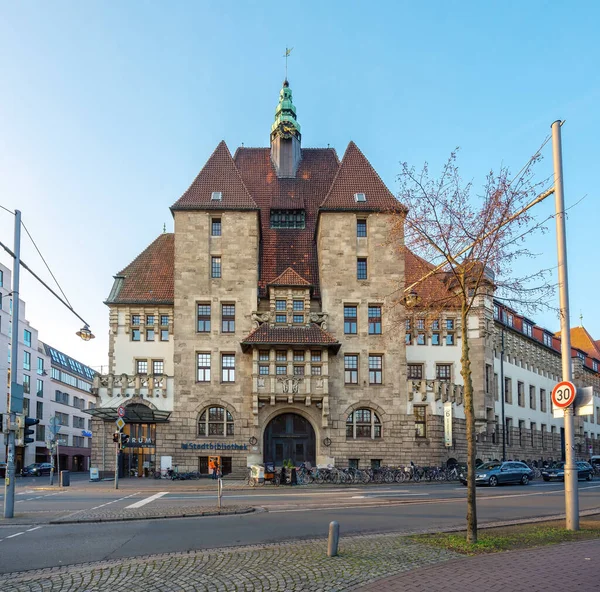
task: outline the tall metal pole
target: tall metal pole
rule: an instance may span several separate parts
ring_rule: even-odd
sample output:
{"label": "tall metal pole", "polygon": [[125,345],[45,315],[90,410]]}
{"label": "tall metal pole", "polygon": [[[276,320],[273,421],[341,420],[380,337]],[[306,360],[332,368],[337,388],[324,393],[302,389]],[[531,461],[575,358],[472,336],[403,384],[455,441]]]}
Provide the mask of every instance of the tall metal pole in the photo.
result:
{"label": "tall metal pole", "polygon": [[505,396],[504,373],[505,338],[505,332],[504,327],[502,327],[501,338],[501,351],[500,374],[501,388],[500,386],[501,406],[502,437],[502,461],[506,461],[506,438],[505,415]]}
{"label": "tall metal pole", "polygon": [[115,469],[114,484],[114,488],[115,490],[119,489],[119,458],[120,436],[120,430],[119,433],[119,441],[115,443]]}
{"label": "tall metal pole", "polygon": [[[557,244],[558,252],[558,275],[561,333],[561,347],[562,381],[572,381],[571,351],[567,259],[563,182],[561,131],[561,121],[557,120],[551,125],[552,135],[555,199]],[[578,477],[575,457],[574,410],[572,405],[564,409],[565,455],[565,465],[564,470],[566,529],[575,531],[579,529]]]}
{"label": "tall metal pole", "polygon": [[[22,413],[22,394],[20,404],[17,403],[18,375],[19,364],[18,357],[19,331],[19,295],[20,273],[20,247],[21,225],[21,214],[20,210],[15,210],[14,243],[14,255],[12,295],[13,300],[12,309],[11,363],[11,371],[10,392],[8,409],[11,427],[16,423],[16,412]],[[5,491],[4,518],[13,518],[14,514],[15,478],[15,429],[9,429],[8,436],[7,465],[7,475],[5,481]]]}

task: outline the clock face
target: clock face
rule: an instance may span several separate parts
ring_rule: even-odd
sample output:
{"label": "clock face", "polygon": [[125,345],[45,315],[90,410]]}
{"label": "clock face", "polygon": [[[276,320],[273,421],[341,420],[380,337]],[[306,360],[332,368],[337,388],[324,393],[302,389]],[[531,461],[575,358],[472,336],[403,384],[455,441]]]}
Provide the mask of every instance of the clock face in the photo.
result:
{"label": "clock face", "polygon": [[282,137],[286,138],[291,138],[295,131],[294,127],[290,124],[286,122],[282,122],[279,126],[279,131]]}

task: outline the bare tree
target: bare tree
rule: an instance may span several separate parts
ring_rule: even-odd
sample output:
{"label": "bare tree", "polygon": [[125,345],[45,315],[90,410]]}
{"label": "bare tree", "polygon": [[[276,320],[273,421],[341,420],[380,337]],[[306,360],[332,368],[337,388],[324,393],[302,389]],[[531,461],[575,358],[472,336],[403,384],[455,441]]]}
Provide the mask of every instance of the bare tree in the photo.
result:
{"label": "bare tree", "polygon": [[450,155],[438,178],[431,178],[427,163],[418,171],[404,163],[400,177],[399,201],[408,208],[408,213],[396,216],[391,239],[403,250],[407,267],[409,258],[412,275],[406,281],[404,303],[413,305],[422,315],[434,318],[443,310],[453,309],[460,317],[461,359],[467,442],[467,542],[477,543],[477,518],[475,481],[476,431],[468,323],[469,314],[483,299],[493,297],[505,300],[510,307],[531,310],[546,303],[553,288],[547,281],[548,273],[543,270],[531,272],[521,278],[514,275],[513,266],[518,259],[535,257],[527,246],[527,240],[535,231],[544,232],[543,223],[537,223],[529,208],[552,193],[552,189],[542,192],[548,181],[534,182],[534,165],[539,159],[539,150],[512,180],[508,168],[502,167],[498,173],[489,172],[480,192],[476,192],[471,182],[464,182],[459,175],[456,150]]}

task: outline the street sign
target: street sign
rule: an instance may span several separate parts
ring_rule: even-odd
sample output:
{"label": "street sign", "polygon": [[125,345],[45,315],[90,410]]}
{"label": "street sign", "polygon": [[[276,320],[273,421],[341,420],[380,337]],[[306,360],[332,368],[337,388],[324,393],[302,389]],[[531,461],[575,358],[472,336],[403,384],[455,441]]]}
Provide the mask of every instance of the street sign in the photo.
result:
{"label": "street sign", "polygon": [[552,401],[554,406],[563,409],[570,406],[575,401],[576,390],[575,386],[572,382],[566,381],[562,381],[553,388],[552,395]]}
{"label": "street sign", "polygon": [[51,416],[49,419],[49,430],[53,436],[56,436],[59,432],[61,428],[60,422],[56,416]]}
{"label": "street sign", "polygon": [[125,415],[125,409],[123,406],[119,406],[117,410],[117,413],[119,418],[123,418]]}
{"label": "street sign", "polygon": [[125,422],[120,416],[118,420],[116,420],[117,429],[122,430],[125,425]]}

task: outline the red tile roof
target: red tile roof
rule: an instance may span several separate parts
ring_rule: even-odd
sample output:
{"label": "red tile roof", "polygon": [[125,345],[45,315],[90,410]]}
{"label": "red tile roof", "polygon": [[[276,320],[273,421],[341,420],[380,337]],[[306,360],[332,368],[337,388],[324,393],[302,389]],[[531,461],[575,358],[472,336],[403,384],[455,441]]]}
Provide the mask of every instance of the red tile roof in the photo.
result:
{"label": "red tile roof", "polygon": [[[348,146],[331,187],[321,205],[320,209],[326,211],[332,210],[337,211],[400,211],[405,209],[385,185],[368,160],[358,148],[354,142],[350,142]],[[363,202],[356,202],[355,193],[364,193],[367,199]]]}
{"label": "red tile roof", "polygon": [[570,330],[571,343],[572,347],[582,350],[590,356],[600,361],[600,348],[584,327],[575,327]]}
{"label": "red tile roof", "polygon": [[341,344],[330,334],[322,329],[317,325],[312,322],[309,326],[295,327],[284,327],[272,326],[268,323],[264,323],[252,332],[241,342],[245,349],[253,345],[285,345],[326,346],[331,348],[337,353]]}
{"label": "red tile roof", "polygon": [[[259,209],[243,182],[239,172],[224,141],[221,141],[200,172],[187,190],[171,208],[173,210],[206,209],[231,210],[254,210]],[[222,192],[222,200],[212,200],[212,192]]]}
{"label": "red tile roof", "polygon": [[290,267],[288,267],[285,271],[272,281],[268,283],[271,286],[301,286],[305,287],[310,286],[310,283],[299,275],[297,272]]}
{"label": "red tile roof", "polygon": [[126,267],[115,276],[115,283],[105,304],[174,304],[174,233],[164,233],[159,236],[139,255]]}
{"label": "red tile roof", "polygon": [[[446,281],[447,275],[444,271],[438,271],[426,279],[418,283],[411,291],[415,292],[418,298],[416,308],[428,306],[433,311],[436,307],[443,308],[459,307],[460,303],[457,297],[448,289],[448,285]],[[404,249],[405,265],[405,287],[407,288],[433,270],[435,266],[418,256],[407,248]]]}

